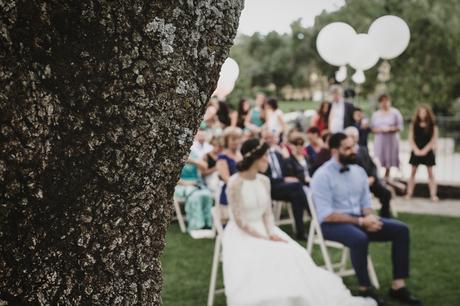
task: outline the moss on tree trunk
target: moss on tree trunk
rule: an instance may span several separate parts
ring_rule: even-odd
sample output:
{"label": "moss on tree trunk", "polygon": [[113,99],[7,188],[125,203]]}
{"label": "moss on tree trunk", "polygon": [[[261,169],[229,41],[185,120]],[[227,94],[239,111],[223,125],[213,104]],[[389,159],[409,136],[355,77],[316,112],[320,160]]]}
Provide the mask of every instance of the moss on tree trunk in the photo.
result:
{"label": "moss on tree trunk", "polygon": [[161,305],[162,274],[159,259],[165,243],[164,239],[170,216],[172,194],[208,98],[216,82],[219,70],[233,42],[243,0],[165,0],[111,1],[107,0],[69,1],[0,1],[0,289],[1,299],[15,303],[52,305]]}

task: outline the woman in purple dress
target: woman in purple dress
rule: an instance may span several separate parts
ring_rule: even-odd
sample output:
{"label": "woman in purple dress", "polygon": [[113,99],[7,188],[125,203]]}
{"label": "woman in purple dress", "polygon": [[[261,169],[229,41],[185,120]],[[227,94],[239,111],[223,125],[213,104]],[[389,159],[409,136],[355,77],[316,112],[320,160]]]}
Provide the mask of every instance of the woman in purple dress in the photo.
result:
{"label": "woman in purple dress", "polygon": [[389,96],[384,94],[379,97],[379,109],[372,116],[371,123],[372,131],[375,135],[374,150],[375,156],[379,159],[381,164],[385,169],[385,178],[389,177],[391,167],[399,167],[399,133],[403,128],[403,118],[399,110],[391,106],[391,102]]}

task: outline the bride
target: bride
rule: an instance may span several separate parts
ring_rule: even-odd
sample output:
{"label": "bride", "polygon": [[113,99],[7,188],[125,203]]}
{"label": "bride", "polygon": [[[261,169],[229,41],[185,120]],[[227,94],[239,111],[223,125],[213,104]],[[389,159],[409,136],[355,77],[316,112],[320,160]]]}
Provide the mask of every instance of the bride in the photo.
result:
{"label": "bride", "polygon": [[231,177],[228,184],[228,193],[231,218],[225,229],[223,240],[223,258],[224,280],[228,306],[373,306],[377,305],[374,300],[367,298],[353,297],[338,276],[316,266],[305,249],[274,225],[274,218],[271,210],[270,183],[268,178],[257,172],[264,172],[268,166],[268,160],[265,154],[269,146],[256,139],[247,140],[242,146],[241,151],[244,158],[237,165],[239,172]]}

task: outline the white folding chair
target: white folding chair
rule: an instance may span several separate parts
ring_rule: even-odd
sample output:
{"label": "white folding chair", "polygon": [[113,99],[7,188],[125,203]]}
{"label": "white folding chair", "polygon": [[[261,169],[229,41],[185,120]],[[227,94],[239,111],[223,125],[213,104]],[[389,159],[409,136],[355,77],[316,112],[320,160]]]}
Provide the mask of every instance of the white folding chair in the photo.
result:
{"label": "white folding chair", "polygon": [[396,197],[396,192],[394,187],[390,185],[389,185],[387,186],[386,186],[390,191],[392,195],[392,198],[390,202],[390,211],[393,217],[398,217],[398,211],[394,201]]}
{"label": "white folding chair", "polygon": [[211,211],[214,226],[217,232],[215,240],[214,252],[212,266],[210,282],[208,296],[208,301],[207,306],[213,306],[214,302],[215,295],[224,293],[224,288],[216,289],[217,277],[219,266],[222,260],[222,244],[223,230],[224,232],[223,226],[221,222],[221,217],[219,209],[217,207],[213,207]]}
{"label": "white folding chair", "polygon": [[[347,268],[347,263],[350,256],[349,248],[338,242],[327,240],[325,240],[319,223],[317,217],[314,203],[310,191],[307,195],[311,214],[311,220],[307,245],[307,250],[309,254],[312,254],[313,246],[315,244],[320,246],[321,253],[325,264],[324,268],[342,277],[354,275],[356,274],[353,268]],[[374,267],[371,257],[368,254],[368,264],[369,276],[372,284],[376,289],[380,288],[379,282]],[[332,261],[327,247],[338,249],[342,251],[340,262],[334,263]]]}
{"label": "white folding chair", "polygon": [[[273,212],[275,220],[275,224],[278,226],[283,225],[290,224],[292,227],[293,232],[296,232],[295,223],[294,217],[291,204],[289,202],[283,201],[277,201],[273,200],[272,202],[273,206]],[[289,217],[281,219],[282,212],[284,208],[287,208],[288,216]]]}
{"label": "white folding chair", "polygon": [[174,202],[175,216],[178,221],[180,229],[182,233],[186,233],[185,217],[183,216],[181,208],[181,204],[183,204],[185,203],[185,199],[177,197],[174,197],[173,202]]}

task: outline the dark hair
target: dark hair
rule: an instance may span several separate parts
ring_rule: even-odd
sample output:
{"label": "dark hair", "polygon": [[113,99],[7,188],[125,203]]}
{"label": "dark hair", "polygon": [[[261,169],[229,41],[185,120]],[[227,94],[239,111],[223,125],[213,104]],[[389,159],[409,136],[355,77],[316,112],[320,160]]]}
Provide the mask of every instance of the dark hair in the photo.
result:
{"label": "dark hair", "polygon": [[344,98],[354,98],[356,95],[356,93],[354,89],[350,88],[349,88],[345,90],[344,93]]}
{"label": "dark hair", "polygon": [[331,135],[328,142],[329,148],[330,150],[334,149],[338,149],[341,145],[342,141],[348,137],[346,134],[339,132]]}
{"label": "dark hair", "polygon": [[[318,114],[320,118],[326,122],[327,122],[327,118],[330,110],[330,106],[328,101],[322,101],[317,111]],[[325,113],[323,110],[326,105],[327,109]]]}
{"label": "dark hair", "polygon": [[293,144],[295,145],[301,141],[303,142],[301,143],[305,143],[305,141],[303,133],[300,132],[294,128],[288,132],[287,139],[288,143]]}
{"label": "dark hair", "polygon": [[240,151],[243,156],[243,159],[237,163],[236,167],[238,171],[246,171],[252,166],[254,162],[261,158],[267,151],[269,147],[266,143],[262,143],[259,139],[254,138],[245,141],[242,145]]}
{"label": "dark hair", "polygon": [[378,102],[382,102],[382,100],[387,99],[389,99],[389,96],[387,94],[383,94],[378,97]]}
{"label": "dark hair", "polygon": [[324,143],[328,144],[329,138],[331,137],[331,133],[329,132],[324,132],[321,136],[322,139]]}
{"label": "dark hair", "polygon": [[315,134],[320,135],[320,130],[316,127],[312,127],[308,128],[306,133],[309,134]]}
{"label": "dark hair", "polygon": [[425,130],[431,135],[433,135],[436,124],[436,118],[432,110],[428,105],[422,104],[417,109],[412,119],[412,123],[411,127],[412,129],[418,126],[420,127],[421,120],[419,114],[421,109],[425,109],[426,113],[427,111],[427,116],[425,120],[426,121],[426,125]]}
{"label": "dark hair", "polygon": [[237,120],[237,126],[241,128],[244,128],[245,119],[249,111],[244,110],[244,104],[249,102],[248,101],[248,100],[244,98],[241,98],[239,102],[237,111],[238,115]]}
{"label": "dark hair", "polygon": [[230,112],[228,106],[224,101],[219,101],[219,105],[216,115],[217,113],[218,120],[225,126],[230,126],[231,122],[230,115],[229,116]]}
{"label": "dark hair", "polygon": [[354,111],[353,109],[354,113],[356,111],[362,112],[362,109],[359,107],[354,107]]}
{"label": "dark hair", "polygon": [[273,109],[275,110],[278,109],[278,103],[276,99],[272,98],[271,98],[269,99],[268,99],[266,103]]}

